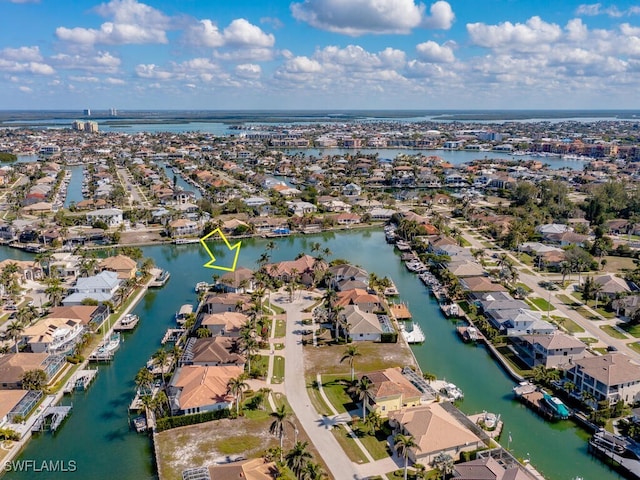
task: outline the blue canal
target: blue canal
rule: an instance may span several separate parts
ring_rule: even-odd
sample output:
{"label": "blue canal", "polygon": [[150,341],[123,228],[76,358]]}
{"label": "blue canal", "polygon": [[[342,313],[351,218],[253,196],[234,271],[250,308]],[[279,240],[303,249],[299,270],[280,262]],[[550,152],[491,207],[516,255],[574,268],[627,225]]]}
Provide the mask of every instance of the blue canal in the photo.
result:
{"label": "blue canal", "polygon": [[[392,277],[404,300],[427,335],[427,342],[413,349],[422,368],[459,385],[466,395],[460,409],[470,414],[486,410],[499,413],[512,437],[511,447],[515,455],[522,459],[528,458],[549,480],[571,480],[577,476],[587,480],[606,480],[623,478],[587,454],[587,434],[570,422],[548,423],[511,398],[513,384],[484,348],[462,344],[454,333],[454,324],[443,318],[437,305],[417,278],[403,267],[396,252],[386,243],[380,230],[356,231],[277,239],[277,249],[272,252],[272,262],[290,259],[303,251],[310,252],[313,242],[320,242],[333,252],[332,259],[345,258],[371,272]],[[40,434],[31,440],[20,459],[76,461],[78,471],[64,474],[64,478],[95,479],[156,479],[150,440],[129,430],[127,407],[134,393],[133,379],[137,371],[158,348],[164,331],[173,324],[174,313],[181,304],[195,302],[194,284],[200,281],[211,281],[212,270],[203,267],[207,257],[203,249],[196,245],[145,247],[144,254],[153,258],[158,266],[171,272],[171,279],[163,289],[149,291],[133,311],[142,318],[137,330],[128,335],[110,365],[103,366],[90,389],[67,398],[65,403],[73,403],[73,413],[56,435]],[[261,239],[244,240],[238,264],[253,268],[267,242]],[[0,258],[27,258],[26,254],[2,247]],[[13,472],[6,474],[8,479],[33,479],[35,474]],[[63,478],[59,475],[41,472],[36,477],[43,480]],[[223,263],[227,254],[223,249],[215,248],[215,256]]]}

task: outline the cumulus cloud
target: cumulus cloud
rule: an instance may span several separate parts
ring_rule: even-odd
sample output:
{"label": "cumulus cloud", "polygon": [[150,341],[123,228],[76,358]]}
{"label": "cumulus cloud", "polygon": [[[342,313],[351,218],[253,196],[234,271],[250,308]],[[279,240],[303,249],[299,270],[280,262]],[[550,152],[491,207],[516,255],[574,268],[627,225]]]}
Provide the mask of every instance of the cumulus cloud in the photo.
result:
{"label": "cumulus cloud", "polygon": [[446,30],[450,29],[455,19],[455,15],[449,3],[441,0],[434,3],[430,8],[430,15],[426,17],[423,22],[423,27],[431,29],[439,29]]}
{"label": "cumulus cloud", "polygon": [[416,45],[416,49],[421,59],[428,62],[439,63],[450,63],[456,60],[450,44],[440,45],[432,40]]}
{"label": "cumulus cloud", "polygon": [[56,36],[61,40],[84,45],[105,44],[119,45],[124,44],[141,44],[168,43],[166,32],[170,25],[169,18],[159,11],[136,0],[112,0],[111,2],[102,4],[94,9],[100,16],[113,20],[101,24],[99,29],[79,27],[69,28],[60,26],[56,30]]}
{"label": "cumulus cloud", "polygon": [[18,87],[21,92],[28,93],[32,93],[33,89],[27,86],[23,85]]}
{"label": "cumulus cloud", "polygon": [[112,77],[108,77],[104,80],[106,84],[113,85],[123,85],[127,83],[122,79],[113,77]]}
{"label": "cumulus cloud", "polygon": [[[412,0],[304,0],[304,2],[291,4],[292,15],[298,20],[307,23],[316,28],[352,36],[358,36],[366,34],[407,34],[420,25],[424,20],[425,5],[417,4]],[[451,9],[447,2],[436,2],[432,8],[432,24],[437,25],[443,24],[445,6]]]}
{"label": "cumulus cloud", "polygon": [[235,67],[235,72],[238,77],[250,79],[258,79],[261,75],[261,67],[256,64],[240,64]]}
{"label": "cumulus cloud", "polygon": [[185,32],[185,38],[188,44],[212,48],[217,48],[226,46],[248,48],[269,48],[273,46],[275,42],[275,38],[272,34],[268,34],[245,19],[241,18],[232,21],[222,32],[215,23],[209,19],[203,19],[188,27]]}
{"label": "cumulus cloud", "polygon": [[539,16],[533,16],[525,23],[518,23],[504,22],[497,25],[489,25],[482,23],[473,23],[467,24],[467,30],[470,36],[472,43],[479,46],[497,49],[501,48],[519,51],[535,51],[548,50],[550,44],[559,39],[562,34],[562,30],[558,25],[545,22]]}
{"label": "cumulus cloud", "polygon": [[55,73],[54,68],[44,61],[39,51],[38,47],[20,47],[18,48],[7,48],[0,50],[0,71],[15,73],[22,73],[40,75],[51,75]]}
{"label": "cumulus cloud", "polygon": [[0,51],[0,57],[11,60],[22,61],[33,61],[37,62],[43,59],[38,46],[33,46],[29,47],[23,46],[25,47],[13,48],[5,48]]}

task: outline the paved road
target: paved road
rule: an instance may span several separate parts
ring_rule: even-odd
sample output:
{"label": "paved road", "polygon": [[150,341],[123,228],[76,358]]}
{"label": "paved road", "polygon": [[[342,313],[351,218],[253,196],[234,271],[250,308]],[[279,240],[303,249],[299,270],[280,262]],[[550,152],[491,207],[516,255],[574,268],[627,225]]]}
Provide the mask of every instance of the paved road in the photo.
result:
{"label": "paved road", "polygon": [[312,405],[307,392],[304,365],[302,338],[300,331],[305,328],[302,324],[302,310],[313,304],[315,300],[311,295],[304,291],[304,296],[289,303],[287,294],[274,294],[273,303],[286,311],[287,317],[285,345],[285,380],[284,384],[286,397],[295,414],[334,478],[343,480],[364,478],[359,471],[358,466],[350,460],[323,420]]}
{"label": "paved road", "polygon": [[118,175],[123,186],[127,192],[131,201],[133,202],[137,202],[138,205],[145,206],[151,206],[148,200],[140,188],[133,179],[128,169],[124,168],[118,168],[117,171]]}

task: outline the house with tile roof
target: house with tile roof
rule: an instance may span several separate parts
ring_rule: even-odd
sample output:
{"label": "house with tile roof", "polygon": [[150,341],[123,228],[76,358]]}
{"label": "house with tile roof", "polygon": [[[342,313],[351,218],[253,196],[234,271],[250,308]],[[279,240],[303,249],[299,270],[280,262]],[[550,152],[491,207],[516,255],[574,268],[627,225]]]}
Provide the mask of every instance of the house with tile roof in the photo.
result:
{"label": "house with tile roof", "polygon": [[224,336],[239,337],[241,328],[248,322],[248,317],[242,313],[233,311],[235,312],[226,312],[211,314],[205,314],[200,317],[200,326],[206,328],[211,332],[213,336],[219,335]]}
{"label": "house with tile roof", "polygon": [[243,367],[236,366],[207,366],[191,365],[178,368],[169,386],[169,398],[172,411],[179,414],[189,414],[226,409],[230,409],[234,403],[234,398],[228,392],[227,384],[229,380],[239,377],[244,371]]}
{"label": "house with tile roof", "polygon": [[99,269],[115,272],[117,273],[120,280],[125,280],[135,278],[137,270],[137,262],[126,255],[117,255],[115,256],[108,257],[100,261],[99,265]]}
{"label": "house with tile roof", "polygon": [[381,371],[371,372],[364,375],[371,381],[372,385],[370,397],[365,400],[367,403],[367,412],[375,411],[383,417],[387,417],[390,412],[402,409],[403,407],[416,406],[421,404],[422,392],[415,387],[408,378],[404,376],[399,368],[389,368]]}
{"label": "house with tile roof", "polygon": [[455,460],[459,460],[462,452],[472,451],[485,447],[484,442],[463,425],[439,403],[402,408],[389,414],[389,423],[395,434],[399,433],[413,437],[418,447],[409,451],[409,458],[411,462],[426,465],[432,464],[434,459],[440,454],[448,454]]}
{"label": "house with tile roof", "polygon": [[499,462],[491,456],[486,457],[454,465],[453,480],[536,480],[537,477],[527,472],[523,467],[518,464],[509,465]]}
{"label": "house with tile roof", "polygon": [[277,470],[275,462],[267,462],[261,457],[256,459],[251,459],[219,465],[213,465],[208,467],[209,476],[213,480],[273,480],[277,478],[276,474]]}
{"label": "house with tile roof", "polygon": [[339,313],[339,317],[347,326],[346,330],[350,341],[380,341],[383,331],[377,314],[365,312],[356,305],[346,305]]}
{"label": "house with tile roof", "polygon": [[586,348],[586,344],[574,337],[563,332],[557,331],[552,334],[524,335],[511,338],[512,343],[518,354],[518,357],[523,361],[531,368],[542,365],[546,368],[557,368],[561,366],[566,366],[588,355]]}

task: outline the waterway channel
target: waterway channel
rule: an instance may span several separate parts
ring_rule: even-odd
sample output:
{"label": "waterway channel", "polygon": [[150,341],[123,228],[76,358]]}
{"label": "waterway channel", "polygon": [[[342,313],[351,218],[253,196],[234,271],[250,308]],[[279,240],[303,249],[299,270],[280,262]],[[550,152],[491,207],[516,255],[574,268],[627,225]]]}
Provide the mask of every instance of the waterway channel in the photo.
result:
{"label": "waterway channel", "polygon": [[[291,259],[302,251],[310,252],[312,243],[320,242],[333,252],[332,259],[343,258],[378,274],[392,277],[414,316],[427,335],[427,342],[413,349],[422,369],[460,385],[466,396],[460,407],[465,412],[474,413],[486,410],[500,414],[505,423],[503,443],[507,445],[509,431],[512,439],[510,446],[517,457],[530,460],[549,480],[570,480],[578,476],[586,480],[610,480],[622,477],[587,454],[587,434],[570,422],[548,423],[511,398],[511,389],[514,384],[483,348],[466,345],[460,342],[454,332],[454,325],[443,318],[436,304],[416,277],[404,268],[397,253],[385,243],[381,230],[360,230],[276,239],[277,249],[272,252],[272,261]],[[42,434],[33,438],[21,455],[20,459],[76,461],[78,471],[71,473],[38,473],[38,479],[80,478],[88,480],[119,479],[151,479],[155,476],[149,439],[128,430],[127,407],[134,392],[133,379],[137,371],[160,345],[159,341],[167,327],[173,325],[173,314],[181,304],[195,301],[194,284],[199,281],[210,281],[213,271],[202,267],[207,259],[204,250],[197,245],[144,247],[144,254],[153,258],[158,266],[171,271],[171,280],[162,290],[150,290],[133,311],[142,318],[138,329],[126,336],[111,365],[102,365],[95,381],[88,391],[66,399],[66,403],[73,403],[73,413],[56,435]],[[265,239],[243,240],[239,264],[252,268],[266,245]],[[9,472],[6,479],[34,479],[33,473]],[[18,252],[0,246],[0,258],[18,258]],[[223,249],[216,248],[214,254],[223,264],[226,256]]]}

